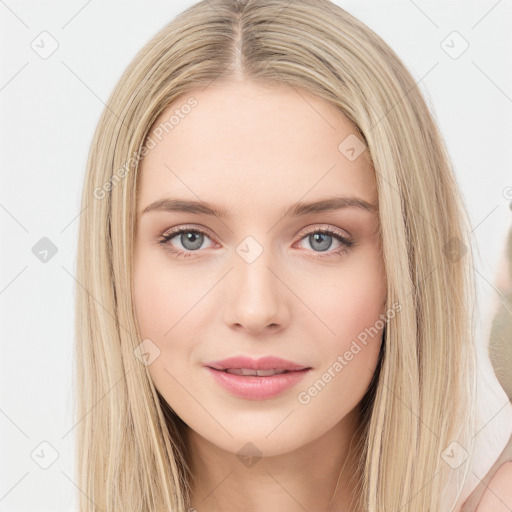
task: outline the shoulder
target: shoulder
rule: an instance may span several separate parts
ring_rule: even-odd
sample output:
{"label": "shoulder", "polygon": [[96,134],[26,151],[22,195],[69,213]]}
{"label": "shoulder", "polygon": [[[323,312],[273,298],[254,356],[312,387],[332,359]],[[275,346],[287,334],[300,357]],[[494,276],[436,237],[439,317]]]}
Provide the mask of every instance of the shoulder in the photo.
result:
{"label": "shoulder", "polygon": [[476,512],[510,512],[512,509],[512,461],[508,461],[501,465],[497,470],[488,484],[483,494]]}

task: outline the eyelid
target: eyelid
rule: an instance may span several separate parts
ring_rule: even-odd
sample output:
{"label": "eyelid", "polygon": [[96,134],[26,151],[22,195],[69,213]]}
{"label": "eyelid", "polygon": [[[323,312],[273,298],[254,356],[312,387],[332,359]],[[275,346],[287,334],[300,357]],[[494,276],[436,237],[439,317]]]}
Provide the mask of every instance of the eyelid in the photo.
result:
{"label": "eyelid", "polygon": [[330,225],[320,224],[314,224],[316,225],[309,226],[305,228],[306,232],[302,232],[301,238],[309,234],[319,231],[330,231],[347,240],[352,242],[352,238],[350,234],[344,230],[340,229],[335,226]]}

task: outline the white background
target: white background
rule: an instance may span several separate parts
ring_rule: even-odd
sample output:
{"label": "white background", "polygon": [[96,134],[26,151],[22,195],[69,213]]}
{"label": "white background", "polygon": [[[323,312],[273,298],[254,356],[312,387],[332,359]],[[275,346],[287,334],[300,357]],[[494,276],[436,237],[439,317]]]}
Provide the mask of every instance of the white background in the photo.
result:
{"label": "white background", "polygon": [[[81,189],[89,145],[104,104],[125,67],[150,37],[193,1],[149,1],[27,2],[0,0],[0,129],[1,160],[0,223],[2,230],[0,278],[1,339],[0,396],[0,511],[70,511],[76,507],[73,459],[73,309],[76,242]],[[470,214],[474,236],[480,252],[477,262],[481,317],[485,328],[496,295],[491,286],[512,217],[505,191],[511,185],[512,69],[510,65],[512,6],[510,1],[449,2],[445,1],[335,1],[376,31],[400,56],[419,82],[445,137]],[[60,46],[48,59],[42,59],[30,46],[43,30],[51,34]],[[457,60],[447,55],[440,43],[455,30],[470,44]],[[57,246],[57,254],[44,264],[32,253],[32,248],[42,237],[47,237]],[[51,449],[40,442],[51,443],[59,457],[48,469],[43,469],[33,460],[50,461]]]}

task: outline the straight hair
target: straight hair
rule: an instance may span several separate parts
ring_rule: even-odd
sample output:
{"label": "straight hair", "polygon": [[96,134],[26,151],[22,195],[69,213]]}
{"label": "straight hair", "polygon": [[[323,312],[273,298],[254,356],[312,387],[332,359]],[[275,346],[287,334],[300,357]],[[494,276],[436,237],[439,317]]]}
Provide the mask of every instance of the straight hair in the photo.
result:
{"label": "straight hair", "polygon": [[76,305],[77,464],[80,512],[159,511],[187,512],[192,476],[183,435],[185,425],[154,388],[147,368],[133,353],[141,342],[132,297],[133,246],[136,229],[136,204],[139,162],[147,152],[147,136],[159,115],[179,96],[190,100],[192,90],[218,82],[250,81],[263,84],[282,84],[322,97],[353,123],[375,172],[383,256],[387,280],[388,305],[399,303],[402,309],[386,325],[378,371],[364,399],[364,448],[360,464],[363,475],[359,508],[370,511],[435,512],[451,509],[461,490],[468,464],[453,469],[443,454],[455,442],[472,454],[476,365],[474,346],[474,282],[469,221],[441,134],[414,78],[391,48],[377,34],[340,7],[327,0],[203,0],[186,9],[163,28],[138,52],[118,81],[99,120],[88,155],[78,238]]}

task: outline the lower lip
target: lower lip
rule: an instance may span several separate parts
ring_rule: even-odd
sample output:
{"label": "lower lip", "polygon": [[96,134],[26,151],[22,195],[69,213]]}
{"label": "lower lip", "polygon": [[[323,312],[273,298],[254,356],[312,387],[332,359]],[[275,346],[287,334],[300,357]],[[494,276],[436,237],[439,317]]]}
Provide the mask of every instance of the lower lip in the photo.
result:
{"label": "lower lip", "polygon": [[205,367],[211,374],[216,381],[224,388],[236,396],[247,399],[258,400],[262,400],[274,397],[299,383],[311,369],[306,369],[298,371],[291,371],[284,373],[271,376],[243,376],[229,373],[209,367]]}

